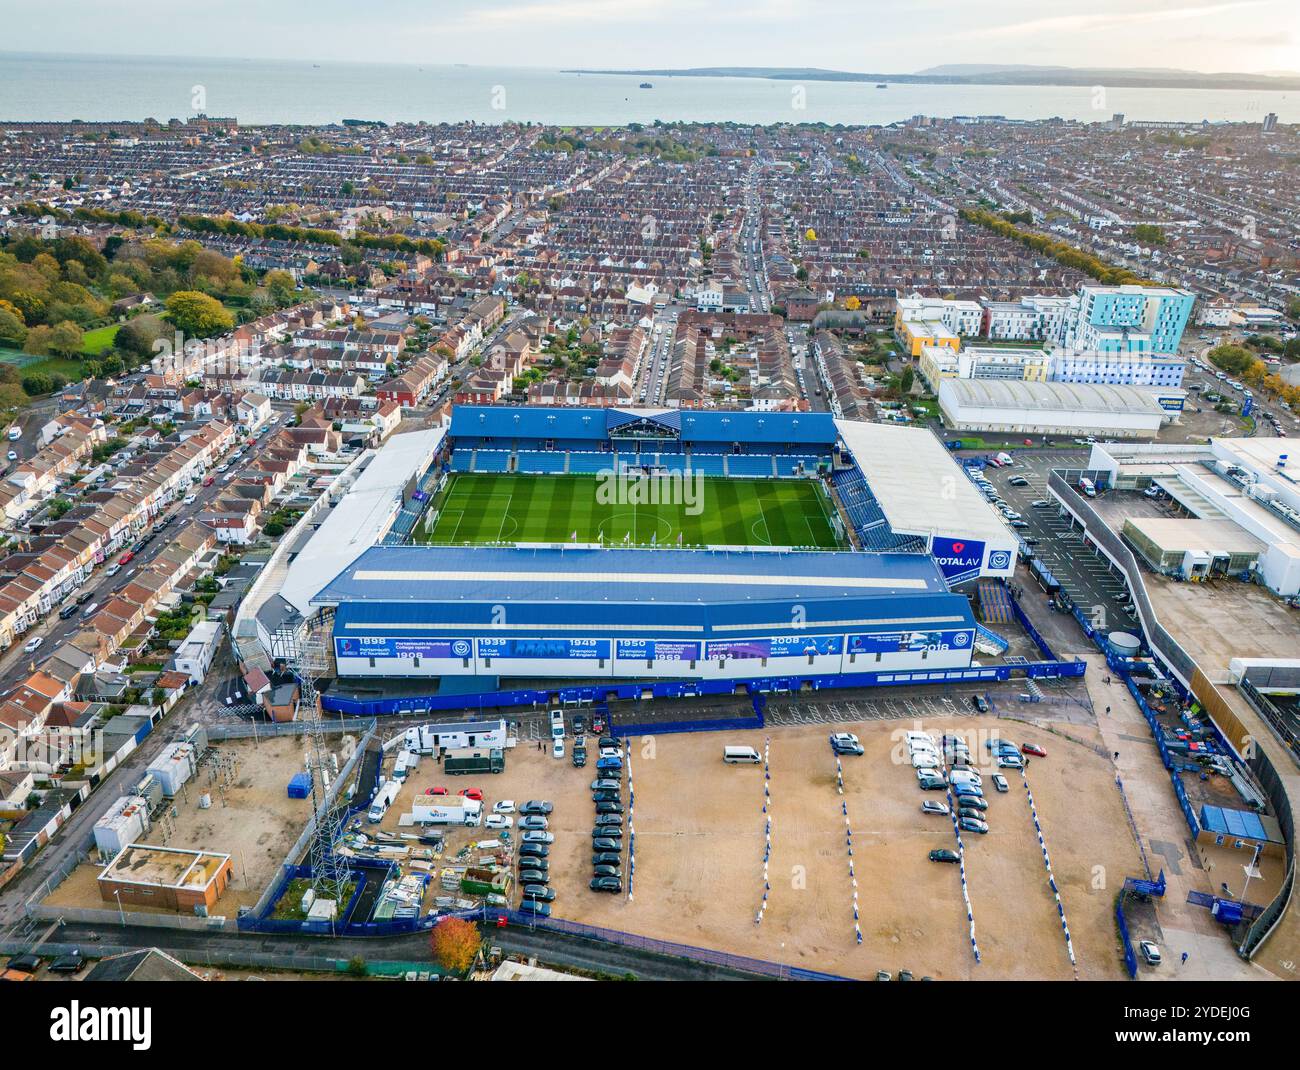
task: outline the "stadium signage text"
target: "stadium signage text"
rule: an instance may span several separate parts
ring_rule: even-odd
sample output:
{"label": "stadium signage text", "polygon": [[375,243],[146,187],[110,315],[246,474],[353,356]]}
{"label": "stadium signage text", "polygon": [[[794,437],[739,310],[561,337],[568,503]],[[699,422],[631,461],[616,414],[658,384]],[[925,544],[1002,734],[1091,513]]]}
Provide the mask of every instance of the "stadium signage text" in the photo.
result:
{"label": "stadium signage text", "polygon": [[485,639],[479,638],[476,643],[479,657],[527,659],[605,660],[610,659],[611,641],[605,639]]}
{"label": "stadium signage text", "polygon": [[884,632],[880,633],[849,635],[848,640],[848,653],[892,653],[926,651],[941,651],[953,649],[970,649],[973,637],[969,628],[964,630]]}

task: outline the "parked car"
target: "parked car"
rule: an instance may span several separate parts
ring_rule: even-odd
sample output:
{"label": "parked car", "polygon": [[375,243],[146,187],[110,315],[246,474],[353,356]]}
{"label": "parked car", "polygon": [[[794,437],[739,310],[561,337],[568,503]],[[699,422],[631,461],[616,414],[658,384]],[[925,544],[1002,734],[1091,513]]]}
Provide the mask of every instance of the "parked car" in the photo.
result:
{"label": "parked car", "polygon": [[579,768],[586,766],[587,754],[585,748],[575,746],[572,753],[571,763],[574,767]]}
{"label": "parked car", "polygon": [[556,895],[555,890],[544,884],[528,884],[523,886],[523,894],[525,898],[535,900],[542,903],[554,901]]}
{"label": "parked car", "polygon": [[621,865],[622,855],[618,852],[608,851],[592,853],[592,865]]}
{"label": "parked car", "polygon": [[553,811],[553,803],[546,800],[529,800],[519,805],[518,812],[522,815],[550,815]]}
{"label": "parked car", "polygon": [[51,972],[64,973],[76,973],[84,967],[86,960],[77,948],[70,952],[55,958],[50,964],[48,968]]}
{"label": "parked car", "polygon": [[983,812],[976,807],[959,806],[957,813],[958,818],[970,818],[982,821],[984,820]]}
{"label": "parked car", "polygon": [[445,796],[449,794],[449,790],[444,786],[433,786],[426,789],[424,794],[434,796]]}
{"label": "parked car", "polygon": [[919,780],[919,787],[923,790],[942,790],[948,788],[948,783],[945,777],[939,776],[929,776]]}
{"label": "parked car", "polygon": [[124,566],[129,563],[136,557],[136,550],[129,550],[119,558],[117,563],[122,566]]}
{"label": "parked car", "polygon": [[528,857],[543,859],[547,858],[549,854],[549,848],[547,845],[538,843],[522,843],[519,848],[521,859]]}
{"label": "parked car", "polygon": [[557,738],[553,741],[552,750],[552,757],[556,759],[564,759],[566,751],[565,742],[563,738]]}
{"label": "parked car", "polygon": [[1143,940],[1139,942],[1139,951],[1146,963],[1151,966],[1158,966],[1162,961],[1162,956],[1159,948],[1157,944],[1150,940]]}
{"label": "parked car", "polygon": [[488,829],[507,829],[512,827],[513,823],[513,818],[500,814],[491,814],[486,817],[484,823],[484,827]]}
{"label": "parked car", "polygon": [[110,578],[118,574],[121,570],[122,566],[118,563],[114,563],[105,570],[105,577]]}
{"label": "parked car", "polygon": [[23,648],[26,653],[33,653],[43,644],[44,640],[42,637],[35,637],[25,643]]}
{"label": "parked car", "polygon": [[931,800],[926,800],[921,805],[921,812],[928,814],[932,814],[942,816],[946,816],[951,813],[947,804],[943,802]]}
{"label": "parked car", "polygon": [[615,801],[621,801],[621,794],[617,791],[601,791],[592,793],[592,798],[593,802],[597,803]]}
{"label": "parked car", "polygon": [[1046,757],[1047,753],[1044,748],[1037,744],[1026,742],[1021,745],[1021,751],[1025,754],[1040,757]]}
{"label": "parked car", "polygon": [[481,789],[472,787],[470,788],[461,789],[458,793],[462,797],[473,800],[480,801],[483,799],[483,794]]}
{"label": "parked car", "polygon": [[515,812],[516,806],[514,800],[500,800],[493,805],[492,809],[494,814],[511,814]]}
{"label": "parked car", "polygon": [[69,619],[77,613],[78,607],[75,601],[66,605],[61,608],[58,615],[61,620],[65,620]]}
{"label": "parked car", "polygon": [[622,889],[622,883],[618,878],[612,877],[594,877],[590,882],[590,890],[613,893],[621,893]]}
{"label": "parked car", "polygon": [[613,755],[600,757],[597,762],[597,769],[603,771],[618,771],[622,769],[622,758]]}
{"label": "parked car", "polygon": [[606,825],[602,826],[593,826],[592,836],[593,840],[604,839],[612,839],[621,840],[623,836],[623,829],[619,826]]}
{"label": "parked car", "polygon": [[926,766],[915,770],[918,782],[938,777],[942,778],[943,774],[937,766]]}
{"label": "parked car", "polygon": [[621,801],[602,801],[596,804],[596,812],[598,815],[607,814],[621,814],[625,811]]}
{"label": "parked car", "polygon": [[958,807],[965,807],[983,811],[987,810],[988,805],[987,800],[980,795],[976,795],[967,793],[959,793],[955,796]]}
{"label": "parked car", "polygon": [[582,714],[575,714],[572,719],[572,726],[574,735],[578,736],[583,734],[585,730],[585,720]]}
{"label": "parked car", "polygon": [[956,851],[949,849],[934,849],[929,852],[929,860],[933,862],[950,863],[956,863],[960,861],[959,856]]}
{"label": "parked car", "polygon": [[1005,753],[998,755],[997,764],[1000,768],[1005,768],[1024,769],[1024,762],[1020,755]]}
{"label": "parked car", "polygon": [[616,813],[601,813],[596,816],[595,822],[595,826],[621,827],[623,823],[623,819],[621,815]]}
{"label": "parked car", "polygon": [[959,818],[958,826],[963,831],[981,834],[987,834],[989,827],[987,823],[983,820],[971,817]]}
{"label": "parked car", "polygon": [[621,850],[621,843],[619,839],[612,837],[603,835],[598,837],[593,837],[592,847],[593,851],[600,852],[613,852]]}
{"label": "parked car", "polygon": [[603,790],[618,790],[621,786],[620,780],[610,778],[606,777],[602,777],[593,781],[590,788],[594,791]]}
{"label": "parked car", "polygon": [[521,885],[534,884],[546,884],[549,878],[549,872],[530,868],[519,871],[518,878]]}
{"label": "parked car", "polygon": [[972,704],[977,711],[981,713],[985,713],[989,711],[990,705],[986,697],[982,695],[976,694],[971,696]]}
{"label": "parked car", "polygon": [[189,505],[193,504],[196,500],[196,495],[190,494],[183,498],[182,503],[184,505]]}
{"label": "parked car", "polygon": [[593,867],[593,875],[596,877],[606,877],[621,878],[621,867],[613,865],[604,864]]}
{"label": "parked car", "polygon": [[529,830],[544,830],[548,828],[548,818],[538,815],[530,815],[528,816],[521,816],[519,820],[519,828]]}
{"label": "parked car", "polygon": [[857,737],[851,733],[834,733],[828,737],[833,752],[838,755],[846,754],[860,756],[864,754],[864,750]]}
{"label": "parked car", "polygon": [[525,913],[530,913],[538,917],[549,917],[551,912],[550,907],[547,903],[529,898],[524,898],[521,902],[519,910]]}
{"label": "parked car", "polygon": [[551,844],[554,842],[554,834],[548,831],[527,830],[522,832],[521,837],[521,842],[528,843]]}

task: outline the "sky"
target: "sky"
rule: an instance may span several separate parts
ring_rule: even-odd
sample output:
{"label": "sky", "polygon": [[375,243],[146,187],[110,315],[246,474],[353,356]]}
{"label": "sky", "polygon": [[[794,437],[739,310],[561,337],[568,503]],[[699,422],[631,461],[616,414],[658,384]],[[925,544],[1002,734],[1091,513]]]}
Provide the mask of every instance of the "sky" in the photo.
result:
{"label": "sky", "polygon": [[810,0],[367,0],[311,0],[221,0],[217,3],[178,4],[173,0],[49,0],[40,3],[0,0],[1,51],[169,56],[194,56],[530,67],[647,68],[706,66],[818,67],[877,73],[906,73],[948,63],[1180,68],[1199,71],[1300,72],[1300,2],[1296,0]]}

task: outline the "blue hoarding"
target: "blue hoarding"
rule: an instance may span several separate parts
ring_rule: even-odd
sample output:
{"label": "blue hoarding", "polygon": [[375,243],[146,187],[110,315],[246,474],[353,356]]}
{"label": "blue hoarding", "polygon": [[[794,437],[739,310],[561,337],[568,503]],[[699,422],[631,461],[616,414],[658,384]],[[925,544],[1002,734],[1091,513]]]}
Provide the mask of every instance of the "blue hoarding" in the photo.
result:
{"label": "blue hoarding", "polygon": [[692,641],[631,639],[633,640],[618,640],[616,646],[617,657],[622,660],[650,661],[655,660],[681,662],[692,662],[700,660],[700,643]]}
{"label": "blue hoarding", "polygon": [[974,634],[970,629],[959,630],[903,631],[850,635],[848,639],[848,652],[852,654],[863,653],[892,653],[928,650],[971,649]]}
{"label": "blue hoarding", "polygon": [[985,545],[982,541],[935,537],[932,541],[931,554],[949,583],[957,583],[978,576],[983,563]]}
{"label": "blue hoarding", "polygon": [[335,637],[336,657],[421,658],[465,659],[471,657],[473,652],[471,640],[462,638],[444,639],[375,637]]}
{"label": "blue hoarding", "polygon": [[606,660],[610,658],[611,642],[606,639],[481,639],[477,639],[478,655],[485,658],[594,660]]}
{"label": "blue hoarding", "polygon": [[758,638],[708,642],[706,646],[706,658],[771,658],[813,655],[836,655],[841,652],[843,637],[838,635],[830,636],[797,635],[781,637]]}

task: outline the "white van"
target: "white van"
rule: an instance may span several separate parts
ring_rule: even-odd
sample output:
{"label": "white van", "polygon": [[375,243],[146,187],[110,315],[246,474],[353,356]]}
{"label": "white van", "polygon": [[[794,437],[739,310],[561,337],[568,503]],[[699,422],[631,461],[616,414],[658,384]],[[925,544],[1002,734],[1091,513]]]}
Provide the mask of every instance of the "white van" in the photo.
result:
{"label": "white van", "polygon": [[758,764],[762,761],[759,753],[753,747],[743,746],[724,746],[724,752],[723,759],[726,764]]}
{"label": "white van", "polygon": [[915,731],[906,731],[905,737],[909,744],[922,743],[927,743],[933,746],[935,741],[932,735],[926,733]]}

